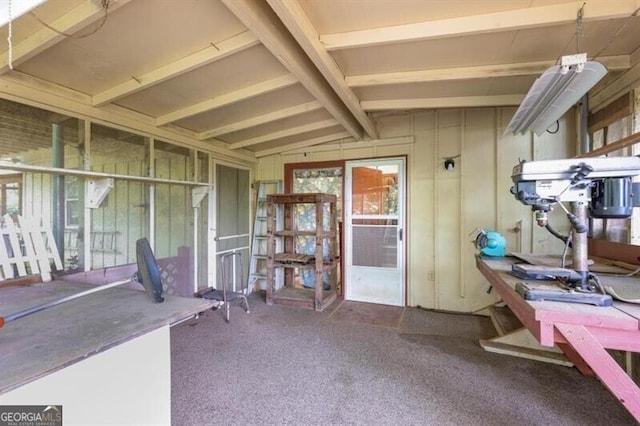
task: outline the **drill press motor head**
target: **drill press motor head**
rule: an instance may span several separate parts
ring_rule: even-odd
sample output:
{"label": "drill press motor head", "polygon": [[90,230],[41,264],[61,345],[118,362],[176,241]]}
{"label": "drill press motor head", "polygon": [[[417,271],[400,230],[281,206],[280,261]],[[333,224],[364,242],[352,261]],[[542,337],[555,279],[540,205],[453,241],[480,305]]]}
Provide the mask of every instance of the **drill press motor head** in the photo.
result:
{"label": "drill press motor head", "polygon": [[632,177],[640,174],[640,157],[597,157],[591,158],[534,161],[528,162],[524,161],[515,166],[512,173],[512,180],[514,184],[511,188],[511,193],[523,204],[531,206],[536,215],[536,220],[540,226],[546,226],[548,213],[553,205],[560,202],[578,203],[590,206],[590,216],[598,218],[625,218],[631,215],[633,206],[640,201],[634,199]]}

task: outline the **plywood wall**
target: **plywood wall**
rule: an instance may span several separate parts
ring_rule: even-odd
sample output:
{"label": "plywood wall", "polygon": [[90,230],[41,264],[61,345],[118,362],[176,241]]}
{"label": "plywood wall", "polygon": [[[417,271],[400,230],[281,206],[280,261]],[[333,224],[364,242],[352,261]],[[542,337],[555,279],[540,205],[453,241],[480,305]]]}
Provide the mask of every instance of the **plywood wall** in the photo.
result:
{"label": "plywood wall", "polygon": [[[477,311],[495,302],[495,294],[487,294],[488,284],[475,267],[474,230],[479,227],[500,232],[507,238],[508,250],[542,253],[561,253],[563,245],[546,231],[534,225],[530,209],[516,201],[510,193],[512,167],[521,161],[573,157],[575,144],[575,126],[572,113],[560,121],[557,133],[538,137],[530,134],[522,136],[502,135],[514,112],[515,108],[477,108],[444,110],[392,115],[375,119],[381,140],[364,143],[345,140],[330,149],[325,147],[261,158],[256,171],[257,179],[283,179],[284,164],[289,163],[360,159],[406,155],[408,191],[407,210],[407,292],[409,305],[438,309],[467,312]],[[552,213],[552,221],[560,232],[566,233],[569,228],[561,211]],[[451,171],[443,167],[444,159],[453,157],[456,165]]]}

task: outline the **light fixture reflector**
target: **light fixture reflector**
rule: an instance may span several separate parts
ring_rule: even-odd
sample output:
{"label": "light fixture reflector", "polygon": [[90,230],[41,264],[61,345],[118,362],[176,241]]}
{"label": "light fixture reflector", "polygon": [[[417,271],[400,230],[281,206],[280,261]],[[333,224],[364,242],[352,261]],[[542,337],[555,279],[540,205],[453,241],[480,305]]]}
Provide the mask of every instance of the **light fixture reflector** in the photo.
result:
{"label": "light fixture reflector", "polygon": [[[507,127],[505,134],[510,132],[523,134],[531,130],[539,136],[543,133],[557,120],[582,98],[607,72],[606,68],[600,63],[593,61],[566,61],[562,60],[560,65],[556,65],[548,69],[535,81]],[[576,54],[570,57],[575,58]]]}

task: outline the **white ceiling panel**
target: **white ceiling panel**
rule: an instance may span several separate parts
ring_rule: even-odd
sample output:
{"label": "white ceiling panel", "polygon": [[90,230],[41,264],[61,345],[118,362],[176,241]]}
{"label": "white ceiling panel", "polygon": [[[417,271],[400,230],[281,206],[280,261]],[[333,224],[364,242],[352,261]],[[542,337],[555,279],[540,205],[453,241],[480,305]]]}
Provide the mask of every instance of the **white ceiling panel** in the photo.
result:
{"label": "white ceiling panel", "polygon": [[[506,56],[516,34],[497,33],[449,39],[423,41],[334,51],[332,55],[345,75],[352,75],[406,71],[492,64]],[[484,45],[483,49],[472,48],[476,43]]]}
{"label": "white ceiling panel", "polygon": [[[138,111],[145,111],[151,115],[155,116],[169,112],[191,104],[213,98],[288,74],[282,65],[262,46],[258,45],[233,55],[149,88],[117,101],[119,105]],[[251,65],[257,63],[261,64],[260,68]],[[244,72],[237,72],[240,68]]]}
{"label": "white ceiling panel", "polygon": [[257,137],[263,134],[272,134],[278,132],[284,131],[291,128],[299,128],[303,126],[331,119],[331,115],[325,110],[318,110],[279,120],[258,126],[227,134],[216,138],[232,143]]}
{"label": "white ceiling panel", "polygon": [[225,107],[213,110],[176,122],[176,124],[197,132],[203,132],[214,128],[218,128],[231,125],[235,123],[257,117],[263,116],[270,113],[310,102],[314,99],[301,85],[296,85],[281,90],[256,97],[232,104]]}
{"label": "white ceiling panel", "polygon": [[[302,133],[296,135],[278,139],[252,146],[251,149],[256,151],[279,148],[286,152],[286,147],[294,144],[322,137],[327,135],[338,134],[343,130],[341,126],[337,125],[337,126],[328,127],[323,129]],[[345,136],[340,137],[344,138]]]}
{"label": "white ceiling panel", "polygon": [[[492,0],[438,0],[434,1],[416,0],[340,0],[336,1],[314,0],[300,0],[301,4],[307,14],[321,34],[327,34],[384,27],[405,24],[506,11],[560,2],[554,1],[540,1],[524,0],[514,1]],[[574,0],[565,0],[566,4]]]}
{"label": "white ceiling panel", "polygon": [[[247,30],[220,3],[205,0],[166,1],[148,0],[133,0],[121,8],[109,14],[104,26],[94,34],[85,38],[67,38],[19,67],[20,71],[89,94],[95,94],[128,79],[190,54]],[[92,28],[77,32],[81,34]]]}

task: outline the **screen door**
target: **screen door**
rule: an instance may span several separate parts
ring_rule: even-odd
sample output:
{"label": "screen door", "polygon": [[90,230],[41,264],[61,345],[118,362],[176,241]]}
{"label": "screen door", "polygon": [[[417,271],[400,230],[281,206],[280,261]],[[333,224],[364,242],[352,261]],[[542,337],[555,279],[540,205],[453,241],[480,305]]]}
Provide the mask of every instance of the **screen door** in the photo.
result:
{"label": "screen door", "polygon": [[404,240],[403,236],[404,214],[404,184],[405,162],[404,158],[346,162],[345,207],[345,238],[346,250],[345,275],[345,299],[350,300],[400,306],[405,304]]}

